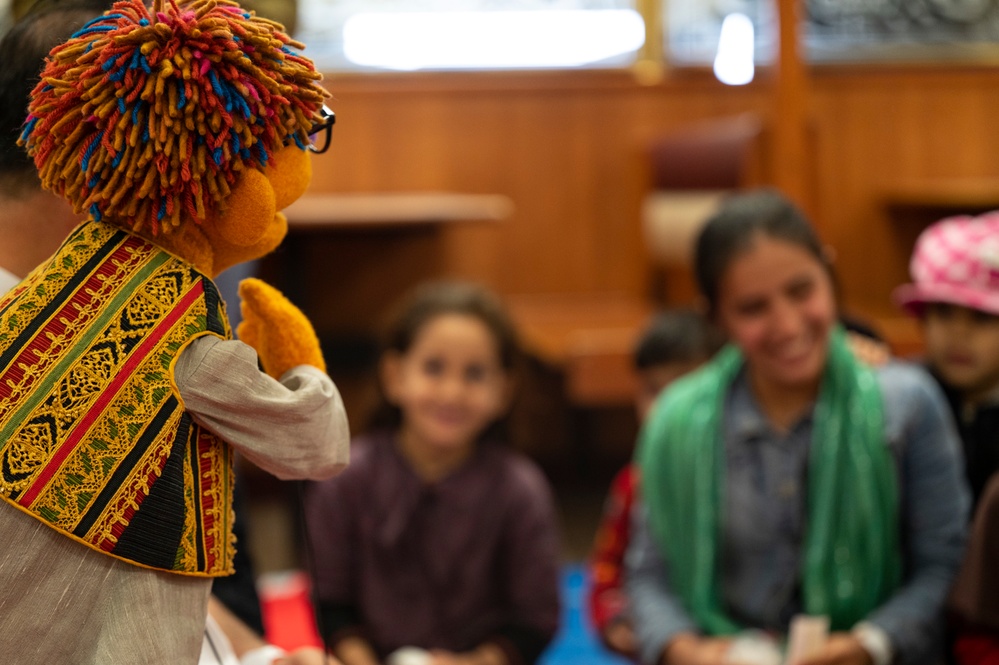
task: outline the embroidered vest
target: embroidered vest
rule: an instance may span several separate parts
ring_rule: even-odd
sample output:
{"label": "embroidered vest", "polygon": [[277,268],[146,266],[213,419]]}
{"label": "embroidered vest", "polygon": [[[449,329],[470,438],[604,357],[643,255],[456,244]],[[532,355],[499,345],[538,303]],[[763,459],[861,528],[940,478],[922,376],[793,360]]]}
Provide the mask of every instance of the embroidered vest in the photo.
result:
{"label": "embroidered vest", "polygon": [[213,282],[193,267],[138,236],[99,222],[87,222],[72,233],[55,255],[0,300],[0,494],[10,504],[93,549],[144,567],[200,576],[216,576],[232,573],[232,464],[229,446],[193,422],[181,403],[172,376],[172,363],[191,340],[206,334],[231,338],[221,299]]}

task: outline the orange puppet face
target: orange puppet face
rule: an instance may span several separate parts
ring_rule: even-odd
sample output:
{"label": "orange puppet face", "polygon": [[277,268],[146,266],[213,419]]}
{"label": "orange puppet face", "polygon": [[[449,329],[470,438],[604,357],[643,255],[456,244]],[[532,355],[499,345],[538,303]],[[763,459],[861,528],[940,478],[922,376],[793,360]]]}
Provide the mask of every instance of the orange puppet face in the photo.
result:
{"label": "orange puppet face", "polygon": [[203,225],[204,232],[212,246],[214,256],[212,273],[216,275],[231,266],[266,255],[280,244],[287,232],[287,220],[280,211],[305,193],[311,179],[312,172],[309,152],[289,145],[274,155],[265,170],[244,169],[228,197],[226,210],[213,217]]}

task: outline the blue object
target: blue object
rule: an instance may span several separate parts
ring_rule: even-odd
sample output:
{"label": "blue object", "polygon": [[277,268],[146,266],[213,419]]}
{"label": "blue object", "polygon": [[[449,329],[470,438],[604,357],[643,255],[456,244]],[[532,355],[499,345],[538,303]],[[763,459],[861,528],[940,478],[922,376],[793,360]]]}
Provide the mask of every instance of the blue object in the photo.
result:
{"label": "blue object", "polygon": [[562,612],[560,628],[553,641],[539,659],[538,665],[632,665],[631,661],[607,650],[600,641],[591,623],[587,606],[589,583],[585,567],[579,563],[563,566],[560,582],[562,603]]}

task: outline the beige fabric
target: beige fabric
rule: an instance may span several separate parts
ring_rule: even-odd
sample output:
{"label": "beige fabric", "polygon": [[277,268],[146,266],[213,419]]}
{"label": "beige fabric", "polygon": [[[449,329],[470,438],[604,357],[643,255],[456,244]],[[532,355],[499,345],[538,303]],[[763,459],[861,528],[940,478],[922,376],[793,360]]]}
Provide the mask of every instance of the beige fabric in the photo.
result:
{"label": "beige fabric", "polygon": [[316,368],[304,365],[290,369],[279,382],[257,370],[257,356],[254,350],[242,342],[208,336],[197,339],[180,355],[174,368],[174,376],[186,409],[197,422],[229,443],[258,467],[282,479],[327,479],[342,470],[349,461],[350,434],[344,405],[337,389],[328,376]]}
{"label": "beige fabric", "polygon": [[122,665],[131,663],[177,665],[198,663],[211,580],[150,571],[99,553],[65,537],[35,518],[4,504],[0,508],[0,530],[5,548],[0,561],[0,661],[14,665]]}

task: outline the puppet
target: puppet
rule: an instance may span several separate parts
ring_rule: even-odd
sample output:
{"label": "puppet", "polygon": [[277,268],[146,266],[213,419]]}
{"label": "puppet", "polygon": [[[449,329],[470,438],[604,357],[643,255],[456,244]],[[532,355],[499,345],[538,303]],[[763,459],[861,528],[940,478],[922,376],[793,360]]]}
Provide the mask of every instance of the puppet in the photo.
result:
{"label": "puppet", "polygon": [[[210,578],[230,573],[235,543],[231,534],[232,444],[269,470],[283,476],[329,476],[344,465],[348,435],[340,397],[326,375],[318,342],[308,319],[275,290],[256,279],[240,284],[244,320],[239,337],[255,349],[268,378],[256,371],[256,358],[242,343],[231,341],[223,304],[211,279],[229,266],[267,254],[280,243],[288,227],[280,211],[305,191],[311,176],[309,136],[332,125],[319,75],[278,24],[257,17],[226,0],[158,1],[151,9],[134,0],[119,2],[53,51],[33,96],[22,139],[45,185],[88,216],[55,254],[0,300],[0,496],[0,528],[8,538],[0,557],[0,581],[8,590],[0,631],[11,662],[194,662],[199,649]],[[267,420],[267,399],[288,400],[294,407]],[[276,449],[253,438],[265,427]],[[217,380],[218,394],[199,386]]]}

